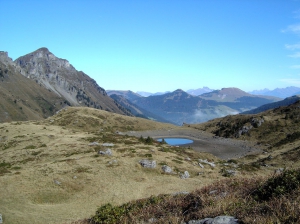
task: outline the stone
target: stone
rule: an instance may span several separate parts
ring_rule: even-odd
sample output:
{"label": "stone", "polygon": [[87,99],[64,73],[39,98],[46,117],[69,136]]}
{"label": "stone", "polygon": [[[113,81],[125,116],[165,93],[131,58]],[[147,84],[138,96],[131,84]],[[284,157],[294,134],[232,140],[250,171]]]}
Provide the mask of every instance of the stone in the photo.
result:
{"label": "stone", "polygon": [[218,216],[214,218],[207,218],[200,220],[191,220],[185,224],[238,224],[238,220],[231,216]]}
{"label": "stone", "polygon": [[184,173],[180,175],[181,180],[182,179],[186,179],[190,177],[189,172],[188,171],[184,171]]}
{"label": "stone", "polygon": [[3,223],[2,214],[0,214],[0,223],[2,224]]}
{"label": "stone", "polygon": [[90,145],[88,146],[98,146],[100,144],[97,142],[93,142],[88,144]]}
{"label": "stone", "polygon": [[172,173],[172,169],[168,166],[167,165],[163,165],[162,168],[162,170],[166,173]]}
{"label": "stone", "polygon": [[54,180],[54,183],[57,185],[61,185],[61,182],[57,180]]}
{"label": "stone", "polygon": [[103,155],[113,156],[112,155],[112,151],[110,149],[106,149],[106,151],[100,151],[102,150],[98,151],[98,154]]}
{"label": "stone", "polygon": [[156,166],[156,161],[154,160],[143,159],[139,161],[139,162],[142,167],[149,168],[155,168]]}
{"label": "stone", "polygon": [[199,165],[201,168],[205,168],[204,167],[200,162]]}
{"label": "stone", "polygon": [[112,143],[103,143],[102,146],[109,147],[111,147],[115,145]]}
{"label": "stone", "polygon": [[212,162],[208,162],[205,158],[205,160],[200,159],[198,160],[200,163],[204,163],[210,165],[211,167],[215,167],[216,165]]}
{"label": "stone", "polygon": [[274,173],[274,174],[278,175],[282,173],[283,173],[284,169],[285,168],[279,168],[275,170]]}

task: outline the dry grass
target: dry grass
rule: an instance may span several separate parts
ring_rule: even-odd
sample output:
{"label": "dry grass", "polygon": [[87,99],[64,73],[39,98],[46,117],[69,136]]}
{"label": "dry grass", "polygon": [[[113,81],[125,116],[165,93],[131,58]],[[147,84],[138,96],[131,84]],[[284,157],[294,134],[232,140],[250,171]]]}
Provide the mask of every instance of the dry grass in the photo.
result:
{"label": "dry grass", "polygon": [[[92,109],[77,108],[70,108],[65,111],[44,121],[30,122],[17,122],[0,124],[0,209],[5,223],[68,223],[89,217],[93,214],[97,207],[106,203],[117,205],[141,198],[148,197],[152,195],[173,193],[183,191],[190,191],[223,178],[219,173],[219,168],[212,169],[207,166],[202,176],[197,175],[204,170],[196,164],[198,158],[218,161],[217,157],[204,153],[193,152],[191,149],[177,148],[156,143],[150,144],[140,143],[138,138],[116,134],[116,130],[121,130],[122,126],[127,119],[135,125],[136,130],[144,130],[148,127],[162,129],[168,129],[173,125],[157,123],[141,119],[137,121],[130,117],[116,119],[120,116],[103,111],[98,112]],[[167,164],[178,172],[189,171],[191,178],[184,180],[180,179],[178,173],[167,175],[163,173],[159,164]],[[141,158],[148,158],[156,160],[158,165],[155,169],[146,169],[141,167],[138,162]],[[97,155],[97,151],[108,148],[100,145],[107,142],[115,144],[111,149],[114,155],[110,156]],[[81,116],[85,117],[85,126],[79,127],[73,124],[77,118],[80,123]],[[90,127],[88,122],[93,122],[96,117],[101,125]],[[98,141],[99,146],[88,146],[93,141]],[[174,159],[183,162],[179,164],[173,161]],[[105,120],[109,125],[103,124],[105,115]],[[185,160],[188,155],[192,160]]]}
{"label": "dry grass", "polygon": [[[197,220],[220,215],[228,215],[236,217],[242,223],[299,223],[300,219],[300,205],[299,201],[300,193],[300,170],[288,171],[278,176],[273,176],[266,178],[236,178],[219,181],[188,194],[175,195],[163,195],[135,201],[119,206],[106,205],[99,208],[91,220],[91,223],[147,223],[148,220],[156,220],[156,223],[178,223],[186,222],[190,220]],[[281,191],[279,195],[277,194],[269,196],[271,191],[275,192],[280,188],[285,188],[285,191]],[[90,223],[86,219],[84,223]],[[257,199],[258,193],[261,196]],[[293,186],[289,183],[293,182]]]}
{"label": "dry grass", "polygon": [[[109,203],[115,206],[135,200],[161,194],[171,194],[185,191],[190,192],[216,182],[210,189],[218,187],[226,190],[226,184],[222,180],[229,179],[222,175],[221,169],[236,169],[238,173],[237,177],[250,177],[263,176],[273,173],[275,169],[282,165],[281,161],[285,159],[285,165],[290,163],[290,167],[300,167],[299,162],[294,160],[292,155],[298,155],[298,149],[300,142],[294,141],[292,145],[280,146],[273,156],[273,160],[265,161],[270,167],[261,167],[257,170],[251,170],[252,164],[268,156],[268,154],[258,154],[235,161],[223,161],[208,153],[195,152],[191,149],[162,145],[155,142],[148,144],[139,141],[138,137],[133,137],[116,133],[131,130],[135,131],[156,130],[181,130],[181,127],[136,118],[128,117],[88,108],[70,108],[44,121],[0,123],[0,210],[5,223],[85,223],[94,213],[97,207]],[[224,209],[226,204],[230,204],[234,208],[241,203],[239,193],[234,193],[231,200],[226,201],[230,196],[224,198],[223,204],[216,204],[211,198],[221,196],[211,195],[201,203],[205,205],[201,211],[203,216],[231,211],[228,206]],[[189,216],[181,215],[173,208],[167,213],[170,223],[177,223]],[[144,158],[157,160],[157,167],[153,169],[146,169],[141,167],[138,162]],[[185,204],[193,200],[193,196],[186,196],[182,195],[177,197],[177,201],[171,202],[166,195],[166,203]],[[104,147],[101,143],[115,143],[111,149],[114,155],[110,156],[97,155],[98,150],[104,151],[109,147]],[[213,168],[206,164],[203,170],[198,164],[198,159],[205,159],[216,162],[217,166]],[[164,174],[161,169],[162,165],[168,165],[174,170],[175,174]],[[178,174],[187,171],[192,175],[190,179],[180,179]],[[153,208],[142,213],[142,216],[151,218]],[[99,146],[88,146],[92,142],[98,142]],[[231,183],[242,182],[234,179]],[[194,214],[192,211],[184,214]],[[275,162],[277,166],[270,166]],[[212,208],[217,209],[212,212]]]}

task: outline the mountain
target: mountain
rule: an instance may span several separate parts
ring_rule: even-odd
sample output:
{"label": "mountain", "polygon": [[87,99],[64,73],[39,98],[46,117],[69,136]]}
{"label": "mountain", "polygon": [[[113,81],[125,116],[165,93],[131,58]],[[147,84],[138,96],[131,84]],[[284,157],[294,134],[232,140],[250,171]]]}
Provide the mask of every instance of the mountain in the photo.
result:
{"label": "mountain", "polygon": [[298,95],[297,95],[290,97],[286,98],[283,100],[272,103],[266,104],[252,110],[247,111],[240,113],[243,114],[256,114],[272,109],[280,107],[287,106],[296,102],[300,100],[300,96]]}
{"label": "mountain", "polygon": [[251,109],[255,108],[264,104],[273,102],[279,100],[273,97],[255,96],[236,88],[226,88],[214,91],[210,93],[203,94],[199,97],[191,95],[179,89],[173,92],[162,95],[139,98],[131,102],[142,108],[165,119],[170,121],[175,124],[180,125],[183,123],[198,123],[207,121],[218,117],[222,117],[231,114],[236,114]]}
{"label": "mountain", "polygon": [[107,95],[106,91],[97,84],[95,80],[91,79],[88,75],[81,71],[77,71],[68,61],[57,57],[46,48],[41,48],[24,56],[20,57],[15,60],[15,64],[21,68],[20,71],[24,76],[33,80],[45,88],[54,93],[58,96],[64,98],[70,105],[77,106],[86,106],[122,114],[130,114],[126,110],[116,103]]}
{"label": "mountain", "polygon": [[0,122],[7,122],[15,120],[17,121],[32,120],[39,120],[45,118],[54,114],[55,112],[68,105],[67,101],[53,92],[46,89],[42,86],[34,81],[23,76],[20,72],[21,68],[16,65],[12,60],[12,59],[8,57],[8,53],[1,51],[0,54],[0,96],[1,94],[0,103]]}
{"label": "mountain", "polygon": [[204,88],[195,89],[191,89],[187,91],[186,92],[191,95],[196,96],[202,95],[202,94],[214,91],[214,90],[207,87],[202,87]]}
{"label": "mountain", "polygon": [[153,93],[141,91],[139,91],[135,92],[139,95],[144,96],[142,97],[147,97],[153,94]]}
{"label": "mountain", "polygon": [[127,100],[131,100],[131,101],[136,99],[142,97],[142,96],[129,90],[128,91],[114,90],[108,90],[106,91],[109,96],[114,95],[114,94],[117,95],[125,97]]}
{"label": "mountain", "polygon": [[151,113],[148,111],[142,108],[141,108],[133,103],[124,96],[115,94],[109,96],[115,100],[119,104],[130,111],[134,116],[152,120],[159,121],[157,122],[171,123],[171,121],[169,121],[155,114]]}
{"label": "mountain", "polygon": [[260,90],[255,90],[249,93],[257,95],[264,95],[273,96],[281,98],[286,98],[294,95],[298,95],[300,93],[300,89],[299,87],[289,86],[291,87],[281,88],[277,88],[273,90],[266,89]]}
{"label": "mountain", "polygon": [[139,91],[136,93],[144,97],[153,96],[162,95],[170,92],[171,91],[159,92],[153,93],[147,92]]}

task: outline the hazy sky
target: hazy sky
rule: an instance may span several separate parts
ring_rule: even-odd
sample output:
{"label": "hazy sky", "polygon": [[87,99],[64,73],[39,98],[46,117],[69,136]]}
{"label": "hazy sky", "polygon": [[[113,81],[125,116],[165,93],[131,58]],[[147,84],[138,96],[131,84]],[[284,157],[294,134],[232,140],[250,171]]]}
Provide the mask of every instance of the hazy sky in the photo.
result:
{"label": "hazy sky", "polygon": [[14,60],[41,47],[47,47],[54,55],[68,60],[76,69],[84,72],[97,81],[100,86],[106,89],[158,92],[159,91],[172,91],[179,88],[185,90],[199,88],[205,86],[214,89],[219,89],[223,87],[237,87],[247,91],[256,89],[295,86],[300,87],[300,0],[294,0],[139,0],[134,1],[128,0],[35,0],[0,0],[0,50],[8,52],[10,57]]}

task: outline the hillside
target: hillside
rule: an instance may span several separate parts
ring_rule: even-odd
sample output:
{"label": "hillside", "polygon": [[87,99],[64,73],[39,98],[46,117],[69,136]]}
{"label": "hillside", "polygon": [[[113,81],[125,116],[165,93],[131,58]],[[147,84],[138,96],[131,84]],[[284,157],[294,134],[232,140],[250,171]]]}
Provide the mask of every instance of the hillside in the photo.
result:
{"label": "hillside", "polygon": [[[43,121],[2,123],[0,127],[0,156],[2,160],[0,164],[0,196],[1,200],[0,209],[4,223],[66,223],[88,217],[96,210],[97,206],[107,203],[118,204],[153,195],[192,190],[221,177],[218,173],[220,168],[211,169],[209,165],[203,168],[194,165],[199,158],[216,162],[220,159],[207,153],[196,152],[191,149],[186,149],[142,141],[138,138],[122,134],[123,131],[164,130],[176,129],[177,127],[170,124],[165,124],[139,118],[124,116],[100,110],[89,108],[78,108],[70,107],[64,109],[58,114]],[[156,168],[152,169],[142,167],[139,163],[143,159],[156,160]],[[167,165],[173,169],[175,173],[167,174],[162,173],[162,165]],[[188,171],[191,177],[186,180],[180,179],[180,173]],[[111,151],[112,155],[101,155],[98,151]],[[196,175],[203,170],[207,173],[200,178]]]}
{"label": "hillside", "polygon": [[267,103],[273,102],[279,100],[273,97],[255,96],[248,94],[243,91],[236,88],[229,88],[203,94],[199,97],[191,95],[179,89],[171,93],[168,93],[163,95],[138,98],[132,102],[138,106],[150,112],[170,121],[174,124],[181,125],[184,123],[198,123],[207,121],[218,117],[222,117],[231,114],[236,114],[246,110],[252,109]]}
{"label": "hillside", "polygon": [[272,103],[266,104],[252,110],[247,111],[240,113],[243,114],[257,114],[268,110],[277,108],[278,107],[287,106],[296,102],[300,100],[300,96],[294,95],[296,96],[289,97],[283,100]]}
{"label": "hillside", "polygon": [[241,115],[229,116],[212,120],[203,124],[195,124],[189,126],[194,128],[212,133],[219,137],[232,138],[241,138],[247,140],[255,141],[259,144],[265,146],[271,150],[280,146],[298,141],[300,134],[300,129],[299,125],[300,117],[300,100],[288,106],[280,107],[257,114],[253,115]]}
{"label": "hillside", "polygon": [[116,103],[109,97],[104,89],[98,85],[95,81],[82,71],[78,71],[66,60],[57,57],[46,48],[41,48],[24,56],[18,58],[13,62],[22,69],[19,71],[26,77],[31,79],[50,91],[54,92],[58,96],[63,98],[67,101],[69,105],[78,106],[86,106],[122,114],[130,115],[130,113]]}
{"label": "hillside", "polygon": [[44,88],[34,81],[23,76],[19,73],[19,69],[8,56],[7,52],[0,52],[0,92],[1,96],[0,101],[0,122],[7,122],[15,120],[40,120],[47,117],[53,115],[57,111],[68,104],[66,100],[60,97],[56,94]]}
{"label": "hillside", "polygon": [[132,101],[138,98],[142,97],[142,96],[129,90],[127,91],[112,90],[108,90],[106,91],[109,96],[114,95],[115,95],[121,96],[127,99],[128,100]]}
{"label": "hillside", "polygon": [[[299,118],[299,102],[288,107],[283,107],[262,115],[265,123],[253,127],[248,134],[243,134],[236,140],[215,137],[201,130],[206,130],[213,133],[218,130],[221,137],[229,124],[246,126],[252,116],[246,115],[230,116],[223,118],[227,125],[220,125],[221,118],[204,124],[180,127],[165,123],[160,123],[145,119],[126,116],[86,107],[69,107],[62,110],[56,115],[40,121],[0,123],[0,155],[2,159],[0,166],[0,196],[1,200],[0,209],[5,223],[86,223],[100,205],[105,217],[118,209],[107,205],[109,203],[116,206],[146,198],[144,209],[151,208],[152,212],[133,210],[139,213],[129,217],[147,221],[150,213],[156,218],[162,218],[160,223],[166,223],[173,219],[173,223],[179,223],[184,218],[199,218],[205,215],[217,215],[224,214],[222,210],[216,208],[226,208],[229,214],[239,215],[247,220],[247,205],[239,202],[262,180],[253,178],[262,178],[283,167],[300,167],[299,156],[300,141],[297,135],[297,122]],[[151,139],[151,135],[172,137],[191,136],[206,152],[193,151],[193,145],[178,147],[161,144]],[[231,150],[221,146],[229,143],[236,148],[240,144],[240,149],[252,153],[246,157],[224,160],[208,153],[211,149],[222,150],[223,156]],[[197,193],[201,187],[208,200],[213,202],[207,210],[191,214],[184,205],[193,206],[193,197],[198,198],[202,195]],[[177,210],[183,208],[182,213],[172,210],[161,217],[158,208],[170,209],[174,197]],[[146,159],[157,166],[151,168],[143,167],[140,162]],[[231,203],[237,203],[243,206],[234,214],[235,209],[226,206]],[[265,151],[251,151],[253,147],[259,147]],[[166,165],[173,171],[167,174],[164,170]],[[140,133],[144,133],[144,138],[140,138]],[[252,207],[256,204],[251,199]],[[243,138],[251,140],[247,143]],[[223,196],[224,188],[227,193]],[[283,132],[287,137],[281,136]],[[189,176],[185,176],[186,170]]]}
{"label": "hillside", "polygon": [[149,112],[142,108],[141,108],[134,104],[126,98],[121,95],[112,94],[110,97],[120,104],[123,107],[129,110],[134,116],[152,120],[159,121],[157,122],[171,123],[171,122],[155,114]]}

